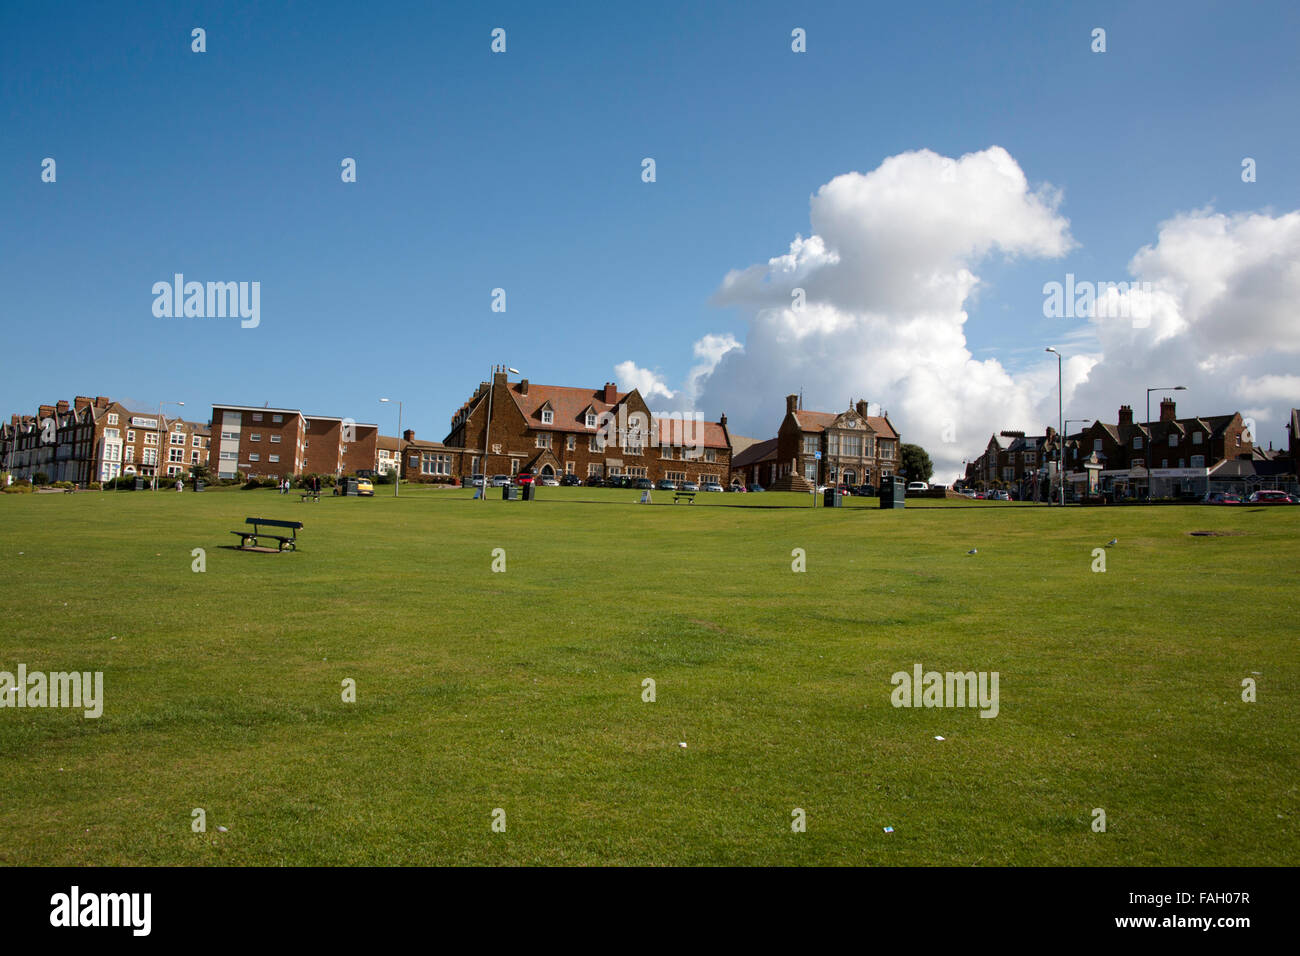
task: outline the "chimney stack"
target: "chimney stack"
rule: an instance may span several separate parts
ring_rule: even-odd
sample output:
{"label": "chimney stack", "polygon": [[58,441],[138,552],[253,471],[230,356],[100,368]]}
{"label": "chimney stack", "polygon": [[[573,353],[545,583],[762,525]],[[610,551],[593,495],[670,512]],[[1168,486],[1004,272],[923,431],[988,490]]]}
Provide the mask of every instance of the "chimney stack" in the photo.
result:
{"label": "chimney stack", "polygon": [[607,382],[604,386],[604,402],[611,405],[616,404],[618,399],[616,383]]}
{"label": "chimney stack", "polygon": [[68,401],[64,400],[59,400],[56,407],[57,411],[60,415],[66,414],[70,408]]}
{"label": "chimney stack", "polygon": [[97,408],[108,408],[112,403],[110,398],[102,396],[96,396],[94,403]]}
{"label": "chimney stack", "polygon": [[413,429],[406,429],[403,433],[403,440],[407,442],[413,441],[415,437],[415,433]]}
{"label": "chimney stack", "polygon": [[798,408],[798,395],[793,394],[786,396],[786,404],[787,414],[793,414]]}
{"label": "chimney stack", "polygon": [[724,412],[720,417],[719,425],[726,426],[727,422],[727,417]]}
{"label": "chimney stack", "polygon": [[856,411],[864,419],[868,417],[869,403],[864,400],[859,400],[856,404]]}
{"label": "chimney stack", "polygon": [[526,378],[521,380],[519,387],[519,391],[521,395],[527,395],[529,390],[529,382]]}
{"label": "chimney stack", "polygon": [[1118,424],[1121,426],[1133,426],[1133,412],[1131,406],[1127,405],[1120,406],[1118,417]]}
{"label": "chimney stack", "polygon": [[79,411],[83,410],[93,405],[93,399],[85,396],[76,396],[74,400],[74,407]]}
{"label": "chimney stack", "polygon": [[1160,411],[1160,422],[1176,421],[1176,402],[1171,398],[1165,398],[1161,400]]}

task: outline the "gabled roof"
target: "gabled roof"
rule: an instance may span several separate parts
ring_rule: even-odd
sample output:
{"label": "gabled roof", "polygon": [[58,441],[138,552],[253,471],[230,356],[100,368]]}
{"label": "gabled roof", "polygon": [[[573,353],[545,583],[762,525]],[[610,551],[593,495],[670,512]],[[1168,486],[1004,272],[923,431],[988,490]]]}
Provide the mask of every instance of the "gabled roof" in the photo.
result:
{"label": "gabled roof", "polygon": [[[612,404],[604,402],[605,390],[543,385],[530,382],[527,394],[521,393],[519,383],[507,383],[507,390],[527,422],[529,429],[595,433],[599,428],[585,425],[584,413],[590,408],[597,416],[618,406],[631,393],[616,393],[616,402]],[[540,410],[544,404],[549,404],[554,413],[552,423],[544,424],[541,420]]]}
{"label": "gabled roof", "polygon": [[[792,413],[800,429],[805,432],[814,433],[823,432],[845,413],[830,413],[798,409]],[[896,439],[898,435],[886,416],[860,416],[855,413],[854,417],[864,420],[869,429],[879,437]]]}
{"label": "gabled roof", "polygon": [[745,467],[775,458],[777,453],[778,441],[777,437],[765,440],[754,442],[732,457],[732,466],[736,468]]}
{"label": "gabled roof", "polygon": [[658,432],[658,444],[663,445],[682,445],[721,449],[730,449],[725,431],[720,423],[659,417],[656,421]]}

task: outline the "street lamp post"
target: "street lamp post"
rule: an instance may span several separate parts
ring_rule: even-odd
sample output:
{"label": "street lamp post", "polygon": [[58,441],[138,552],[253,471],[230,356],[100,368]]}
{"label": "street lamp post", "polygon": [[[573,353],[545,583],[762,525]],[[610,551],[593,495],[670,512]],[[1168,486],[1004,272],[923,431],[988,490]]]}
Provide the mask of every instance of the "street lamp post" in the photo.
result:
{"label": "street lamp post", "polygon": [[[402,437],[401,423],[402,421],[402,402],[398,399],[395,403],[399,406],[398,429],[397,439],[398,443],[397,454],[398,458],[395,476],[394,493],[394,497],[399,497],[400,479],[400,472],[404,458],[401,445]],[[391,403],[394,401],[387,398],[381,398],[380,403]]]}
{"label": "street lamp post", "polygon": [[[482,465],[483,483],[481,498],[485,501],[488,482],[488,456],[490,452],[489,440],[495,377],[497,367],[493,366],[489,385],[487,419],[485,423],[484,445]],[[520,374],[518,370],[512,367],[505,367],[504,371],[509,373]]]}
{"label": "street lamp post", "polygon": [[169,446],[163,441],[167,434],[163,426],[164,422],[162,413],[164,405],[174,405],[183,407],[185,403],[180,401],[174,402],[160,402],[158,414],[159,446],[156,452],[155,472],[153,490],[158,490],[160,483],[160,475],[162,464],[162,451]]}
{"label": "street lamp post", "polygon": [[1063,434],[1064,429],[1063,408],[1062,371],[1062,354],[1053,347],[1047,347],[1044,351],[1056,354],[1058,361],[1058,472],[1058,480],[1060,484],[1060,503],[1063,508],[1065,504],[1065,493],[1063,463],[1064,441]]}
{"label": "street lamp post", "polygon": [[1147,497],[1148,503],[1152,498],[1152,490],[1150,456],[1150,448],[1152,435],[1150,417],[1149,399],[1152,391],[1174,391],[1187,390],[1185,386],[1147,388],[1146,393],[1146,434],[1144,438],[1146,479],[1147,487]]}

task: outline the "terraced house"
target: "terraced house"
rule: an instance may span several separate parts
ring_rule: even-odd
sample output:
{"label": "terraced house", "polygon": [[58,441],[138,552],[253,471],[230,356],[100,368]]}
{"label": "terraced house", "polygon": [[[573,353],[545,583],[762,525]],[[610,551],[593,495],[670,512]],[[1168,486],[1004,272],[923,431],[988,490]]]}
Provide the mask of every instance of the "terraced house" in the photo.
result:
{"label": "terraced house", "polygon": [[685,421],[667,416],[654,417],[638,391],[620,392],[612,382],[599,389],[543,385],[525,379],[510,383],[504,370],[496,369],[491,383],[483,382],[453,416],[449,433],[439,447],[404,455],[404,470],[409,472],[413,463],[423,468],[424,454],[449,456],[453,475],[532,473],[539,476],[574,475],[582,479],[622,475],[682,481],[724,481],[730,472],[731,448],[724,414],[718,422]]}

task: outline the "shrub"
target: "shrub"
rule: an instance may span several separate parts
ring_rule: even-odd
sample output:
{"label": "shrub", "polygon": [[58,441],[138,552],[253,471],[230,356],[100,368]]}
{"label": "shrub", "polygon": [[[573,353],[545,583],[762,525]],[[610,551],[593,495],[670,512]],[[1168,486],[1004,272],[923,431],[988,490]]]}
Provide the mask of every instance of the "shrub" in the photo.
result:
{"label": "shrub", "polygon": [[41,471],[37,471],[33,477],[32,483],[39,486],[43,486],[49,484],[49,478],[47,474]]}
{"label": "shrub", "polygon": [[257,478],[250,478],[243,485],[243,490],[254,490],[262,488],[262,484]]}
{"label": "shrub", "polygon": [[93,481],[89,483],[88,488],[90,490],[102,490],[102,486],[101,482],[97,481]]}
{"label": "shrub", "polygon": [[24,480],[15,483],[3,489],[4,493],[9,494],[19,494],[32,493],[34,487],[28,482]]}

